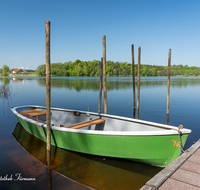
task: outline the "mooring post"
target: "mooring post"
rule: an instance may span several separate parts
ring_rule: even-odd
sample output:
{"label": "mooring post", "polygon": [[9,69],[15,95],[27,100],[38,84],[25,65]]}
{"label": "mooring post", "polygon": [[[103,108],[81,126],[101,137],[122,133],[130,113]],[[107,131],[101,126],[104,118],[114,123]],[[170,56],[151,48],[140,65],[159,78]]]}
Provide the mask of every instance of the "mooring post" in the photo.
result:
{"label": "mooring post", "polygon": [[102,92],[102,83],[103,69],[103,58],[101,58],[100,67],[101,71],[100,69],[100,81],[99,94],[99,100],[98,113],[101,113],[101,106]]}
{"label": "mooring post", "polygon": [[104,113],[107,114],[107,96],[106,81],[106,37],[107,36],[103,35],[103,82],[104,96]]}
{"label": "mooring post", "polygon": [[135,118],[135,113],[136,105],[135,90],[135,72],[134,65],[135,67],[134,62],[134,46],[132,43],[132,67],[133,81],[133,97],[134,107],[133,118]]}
{"label": "mooring post", "polygon": [[167,90],[167,113],[166,124],[168,124],[169,120],[169,100],[170,86],[170,74],[171,60],[171,49],[169,49],[168,62],[168,75]]}
{"label": "mooring post", "polygon": [[46,47],[46,112],[47,130],[47,150],[50,151],[51,149],[51,137],[50,139],[51,133],[50,127],[51,113],[50,109],[51,105],[51,79],[50,72],[51,68],[50,67],[50,21],[46,21],[45,25],[45,29]]}
{"label": "mooring post", "polygon": [[140,92],[140,64],[141,52],[141,48],[139,45],[138,50],[138,69],[137,84],[137,119],[139,119],[139,106]]}

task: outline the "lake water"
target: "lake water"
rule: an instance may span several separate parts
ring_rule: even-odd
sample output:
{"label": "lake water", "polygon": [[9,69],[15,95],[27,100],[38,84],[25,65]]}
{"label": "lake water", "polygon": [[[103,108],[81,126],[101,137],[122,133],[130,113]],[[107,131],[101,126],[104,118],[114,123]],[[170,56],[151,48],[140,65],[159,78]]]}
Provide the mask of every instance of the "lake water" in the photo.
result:
{"label": "lake water", "polygon": [[[22,105],[46,105],[46,93],[45,78],[39,77],[32,77],[6,78],[0,77],[0,89],[4,88],[4,93],[0,92],[0,189],[48,189],[48,170],[46,166],[46,144],[40,140],[31,135],[23,129],[11,111],[10,107]],[[124,160],[87,155],[52,147],[51,160],[51,177],[52,189],[88,189],[92,188],[97,189],[139,189],[152,177],[162,169],[144,164]],[[170,96],[169,125],[177,126],[181,123],[184,127],[192,130],[184,149],[188,148],[200,138],[200,77],[171,77]],[[88,110],[94,112],[98,112],[99,89],[99,77],[58,77],[51,80],[51,106],[53,107],[80,110]],[[166,124],[167,84],[167,77],[141,77],[140,92],[140,100],[139,119]],[[133,86],[131,77],[107,77],[107,90],[108,114],[123,116],[128,117],[133,117]],[[24,178],[33,179],[25,182]],[[102,102],[102,112],[104,110]],[[8,178],[13,178],[10,182]]]}

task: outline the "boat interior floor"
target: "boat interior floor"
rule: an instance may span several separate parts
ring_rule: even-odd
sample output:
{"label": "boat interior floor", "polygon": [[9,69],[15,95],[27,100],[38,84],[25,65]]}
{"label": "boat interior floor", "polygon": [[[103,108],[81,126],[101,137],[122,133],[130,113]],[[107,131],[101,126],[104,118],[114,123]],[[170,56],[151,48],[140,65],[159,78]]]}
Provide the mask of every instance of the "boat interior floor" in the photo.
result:
{"label": "boat interior floor", "polygon": [[[100,124],[105,122],[106,121],[105,119],[95,118],[96,119],[92,119],[76,123],[69,125],[63,126],[65,125],[60,125],[52,124],[58,127],[60,127],[69,128],[78,129],[91,126],[92,125]],[[25,110],[20,112],[18,112],[22,115],[30,119],[32,119],[41,123],[47,124],[46,123],[46,122],[39,119],[38,118],[37,116],[46,115],[46,111],[34,110]],[[78,116],[81,114],[78,112],[72,111],[72,114]]]}
{"label": "boat interior floor", "polygon": [[[88,114],[87,112],[71,111],[67,111],[51,109],[51,125],[56,127],[67,128],[75,129],[90,130],[116,131],[151,131],[166,130],[170,130],[172,129],[166,127],[154,126],[147,124],[138,122],[134,122],[123,119],[118,119],[110,117],[101,117],[100,118],[98,114]],[[36,109],[32,109],[19,111],[20,114],[28,118],[41,123],[46,124],[46,110],[41,108],[42,109]]]}

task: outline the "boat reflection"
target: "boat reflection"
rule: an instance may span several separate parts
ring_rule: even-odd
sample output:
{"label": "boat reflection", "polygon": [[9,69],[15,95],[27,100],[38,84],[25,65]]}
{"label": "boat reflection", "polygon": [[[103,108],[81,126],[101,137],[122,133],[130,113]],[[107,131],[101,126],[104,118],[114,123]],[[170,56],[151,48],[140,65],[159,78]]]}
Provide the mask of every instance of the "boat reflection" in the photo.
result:
{"label": "boat reflection", "polygon": [[45,165],[50,163],[50,168],[55,171],[82,184],[89,186],[96,189],[135,189],[139,189],[152,177],[162,169],[155,167],[148,165],[130,161],[120,159],[106,158],[98,156],[89,155],[65,150],[52,146],[51,147],[51,160],[47,159],[46,143],[37,138],[29,133],[18,123],[17,124],[14,130],[13,135],[16,139],[21,145],[27,151],[34,157]]}

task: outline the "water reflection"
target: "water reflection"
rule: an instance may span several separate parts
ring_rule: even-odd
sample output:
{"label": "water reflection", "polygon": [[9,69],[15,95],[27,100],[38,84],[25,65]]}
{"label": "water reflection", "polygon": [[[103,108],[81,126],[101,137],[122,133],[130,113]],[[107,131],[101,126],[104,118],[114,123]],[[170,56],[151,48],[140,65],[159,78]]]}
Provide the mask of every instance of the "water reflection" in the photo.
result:
{"label": "water reflection", "polygon": [[[62,77],[64,78],[58,77],[60,78],[51,78],[51,86],[52,88],[56,88],[75,89],[76,91],[87,90],[91,90],[98,91],[99,89],[99,77]],[[107,77],[107,83],[106,81],[108,91],[113,90],[121,90],[131,88],[133,88],[133,83],[131,79],[131,77]],[[196,85],[200,85],[200,78],[198,77],[171,77],[171,87],[186,87],[189,85],[191,86]],[[157,87],[162,86],[166,86],[167,84],[167,77],[141,77],[140,82],[141,89],[143,87],[150,87],[155,86]],[[46,82],[45,78],[37,78],[37,81],[40,86],[45,86]],[[137,79],[136,77],[135,83],[137,83]]]}
{"label": "water reflection", "polygon": [[11,96],[11,94],[10,89],[8,84],[10,83],[6,80],[4,81],[6,81],[3,86],[2,84],[0,87],[0,99],[2,99],[3,104],[3,108],[5,103],[7,101],[9,104],[9,100]]}
{"label": "water reflection", "polygon": [[[92,187],[96,189],[135,189],[139,189],[153,176],[160,171],[160,168],[154,167],[144,164],[119,159],[105,158],[97,156],[88,155],[65,150],[51,146],[51,152],[50,169],[54,170],[67,177],[87,186]],[[44,164],[46,164],[47,156],[46,147],[46,143],[45,143],[24,130],[24,128],[18,123],[15,128],[13,134],[16,139],[26,151],[28,151],[31,155]],[[50,181],[49,182],[51,187],[51,174],[49,177]],[[54,183],[52,188],[55,188],[56,184]],[[51,173],[51,170],[48,171]]]}
{"label": "water reflection", "polygon": [[47,150],[46,155],[47,153],[47,161],[48,175],[48,190],[52,190],[52,176],[51,161],[51,151]]}
{"label": "water reflection", "polygon": [[[20,147],[10,134],[12,133],[17,121],[10,109],[11,106],[26,105],[45,105],[45,78],[33,77],[19,77],[22,82],[14,82],[12,77],[0,77],[0,89],[3,85],[7,90],[6,96],[1,96],[0,101],[0,146],[0,150],[1,154],[0,159],[0,176],[21,172],[24,177],[36,177],[37,181],[32,183],[30,182],[17,183],[13,182],[14,187],[9,189],[47,189],[48,187],[46,160],[46,144],[36,138],[25,131],[21,133],[18,128],[17,136],[24,135],[18,138],[22,143],[27,151]],[[138,189],[158,171],[155,168],[138,163],[115,159],[98,157],[80,154],[52,147],[51,157],[51,171],[53,180],[52,189],[62,189],[72,187],[71,189],[84,189],[82,188],[77,188],[77,182],[75,187],[73,179],[76,181],[98,189],[104,188],[111,189]],[[200,111],[200,101],[199,97],[200,89],[200,77],[171,77],[170,102],[170,116],[169,125],[177,126],[182,123],[185,128],[193,129],[187,141],[185,149],[189,148],[193,143],[199,139],[200,128],[199,127],[200,119],[199,115]],[[52,77],[52,107],[69,108],[80,110],[87,110],[89,105],[91,111],[97,112],[98,106],[99,77],[72,77],[58,78]],[[166,106],[167,84],[167,77],[141,77],[141,92],[140,119],[166,124]],[[108,88],[108,106],[109,114],[118,115],[128,117],[133,117],[134,111],[132,103],[133,99],[132,88],[132,77],[107,77]],[[8,189],[13,183],[0,182],[0,189]],[[5,100],[4,109],[2,112],[2,98]],[[11,138],[12,144],[8,143]],[[59,171],[60,175],[55,171]],[[36,157],[40,162],[35,159]]]}
{"label": "water reflection", "polygon": [[3,78],[3,83],[5,86],[9,85],[10,81],[10,79],[8,78]]}
{"label": "water reflection", "polygon": [[3,86],[0,86],[0,98],[3,100],[8,100],[10,96],[10,91],[9,86],[5,85],[1,85]]}
{"label": "water reflection", "polygon": [[19,78],[13,78],[13,82],[23,82],[24,80],[25,79]]}
{"label": "water reflection", "polygon": [[[61,89],[61,88],[68,89],[75,89],[76,91],[87,90],[99,91],[99,77],[52,77],[51,80],[51,87]],[[107,77],[107,89],[108,91],[115,90],[120,90],[133,88],[133,82],[131,77]],[[198,77],[171,77],[170,82],[170,86],[173,87],[183,87],[200,85],[200,78]],[[167,84],[167,77],[141,77],[140,82],[140,84],[141,88],[146,87],[150,88],[156,86],[154,87],[166,86]],[[36,80],[39,85],[45,87],[46,85],[46,81],[45,77],[28,77],[8,78],[10,77],[2,78],[1,76],[0,81],[3,81],[4,85],[6,85],[10,83],[10,79],[12,79],[14,83],[15,82],[20,82],[25,81]],[[137,86],[137,76],[135,82]]]}

